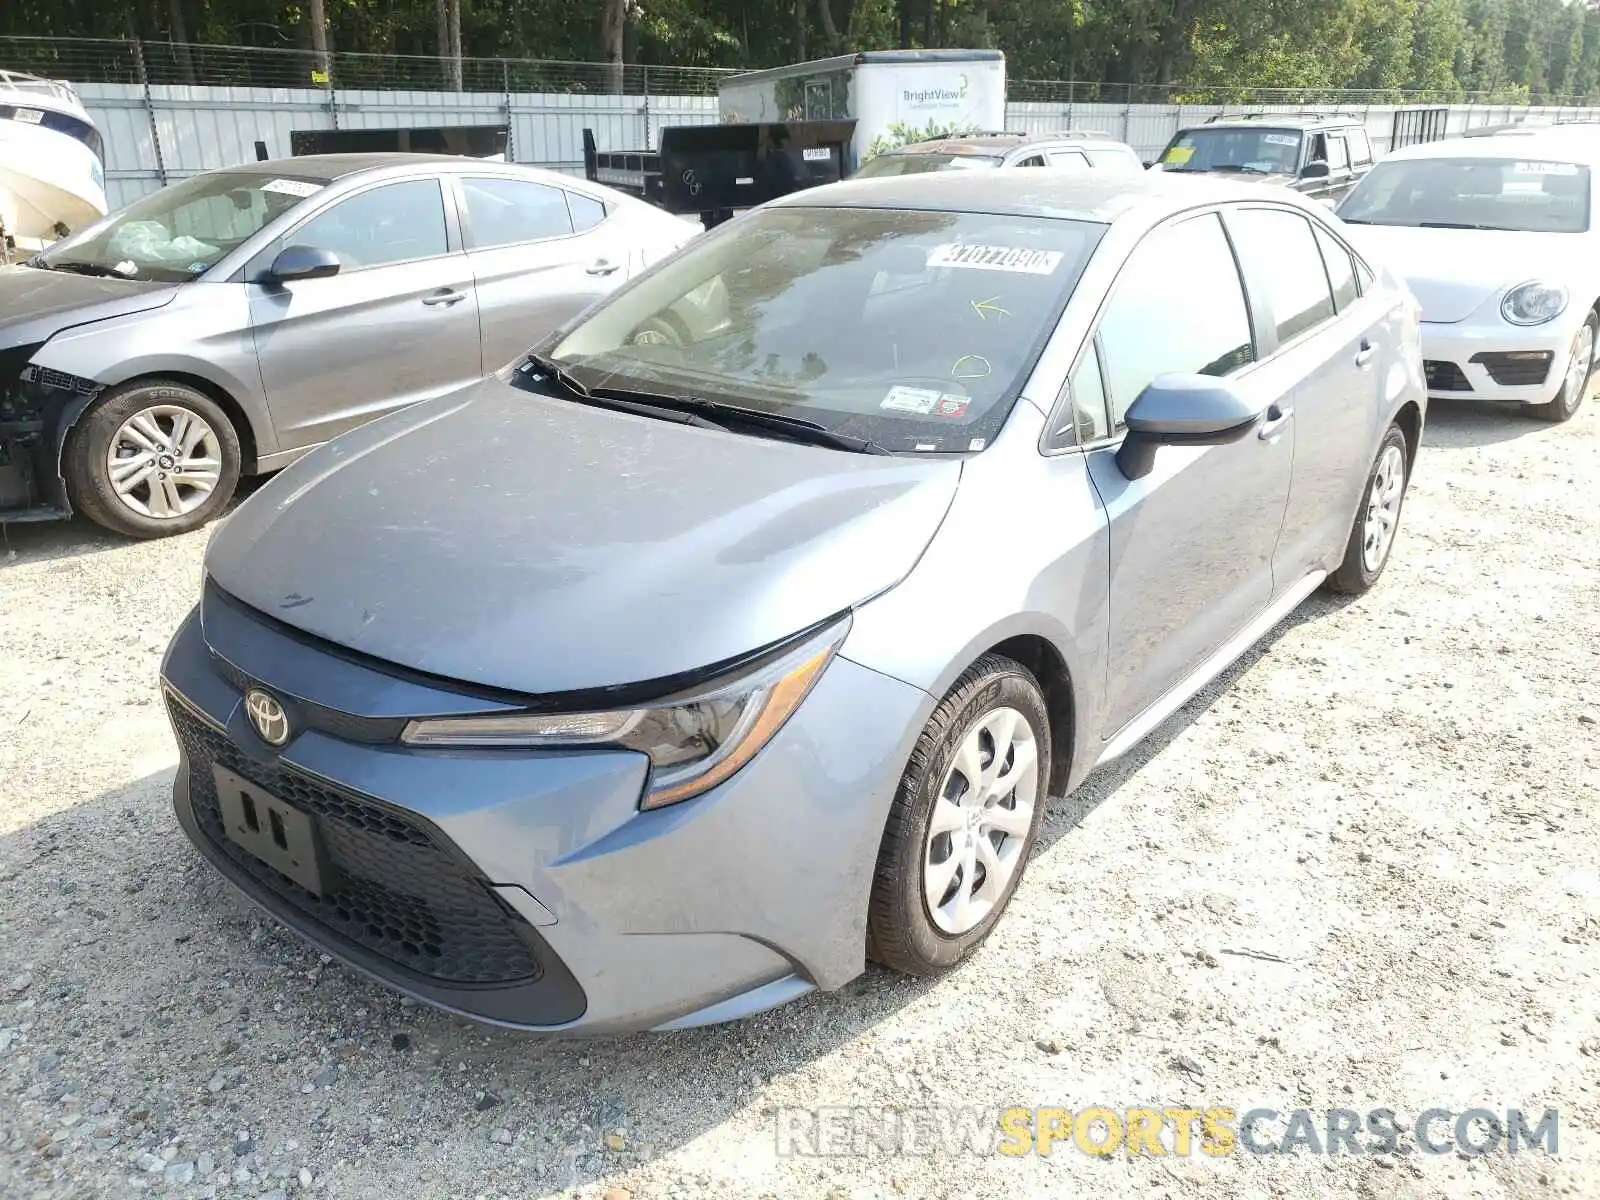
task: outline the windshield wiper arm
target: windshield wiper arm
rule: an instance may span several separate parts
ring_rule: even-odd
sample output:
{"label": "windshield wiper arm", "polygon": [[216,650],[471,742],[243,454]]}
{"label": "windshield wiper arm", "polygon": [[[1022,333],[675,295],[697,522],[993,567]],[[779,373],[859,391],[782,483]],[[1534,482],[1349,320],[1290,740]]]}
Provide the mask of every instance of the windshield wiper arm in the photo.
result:
{"label": "windshield wiper arm", "polygon": [[1229,163],[1214,164],[1210,169],[1218,171],[1236,171],[1245,173],[1270,174],[1266,170],[1252,165]]}
{"label": "windshield wiper arm", "polygon": [[724,426],[696,412],[684,409],[675,402],[675,398],[619,389],[589,388],[578,380],[565,368],[555,361],[536,354],[528,354],[524,365],[532,367],[551,379],[571,398],[588,405],[703,428],[727,432]]}
{"label": "windshield wiper arm", "polygon": [[859,453],[886,455],[893,452],[873,441],[837,432],[818,422],[804,418],[695,397],[667,397],[662,400],[692,411],[709,413],[729,421],[791,434],[798,440]]}
{"label": "windshield wiper arm", "polygon": [[84,261],[60,261],[45,265],[49,269],[89,276],[128,279],[133,277],[111,267]]}

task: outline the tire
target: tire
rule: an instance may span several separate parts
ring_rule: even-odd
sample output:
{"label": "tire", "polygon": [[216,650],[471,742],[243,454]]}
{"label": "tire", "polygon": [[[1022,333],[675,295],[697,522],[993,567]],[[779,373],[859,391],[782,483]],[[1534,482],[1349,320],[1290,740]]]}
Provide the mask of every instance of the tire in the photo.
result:
{"label": "tire", "polygon": [[[1591,310],[1575,339],[1573,351],[1568,364],[1568,372],[1558,393],[1550,402],[1527,409],[1531,417],[1553,423],[1561,423],[1571,419],[1583,402],[1595,365],[1595,348],[1600,335],[1600,316]],[[1584,368],[1576,361],[1586,341],[1588,365]]]}
{"label": "tire", "polygon": [[[913,975],[934,975],[955,966],[983,942],[1001,916],[1023,874],[1043,816],[1051,770],[1051,735],[1046,703],[1033,676],[1011,659],[987,654],[964,673],[932,714],[914,749],[891,808],[878,858],[868,911],[867,955],[879,964]],[[1015,730],[994,783],[1010,778],[1014,790],[989,797],[989,803],[943,806],[945,797],[972,799],[965,771],[987,776],[994,767],[993,753],[986,762],[980,750],[1002,736],[1013,717]],[[952,875],[938,902],[926,897],[927,872],[947,864]],[[963,822],[929,839],[936,806],[943,822],[960,813]],[[1033,768],[1018,767],[1025,733],[1032,746]],[[969,813],[989,814],[1010,829],[990,828]],[[1005,869],[998,886],[991,885],[990,872]],[[980,751],[977,761],[962,752],[970,745]],[[958,895],[965,889],[970,904],[963,910]],[[979,853],[986,840],[990,854]]]}
{"label": "tire", "polygon": [[[73,508],[101,526],[130,537],[148,539],[185,533],[211,521],[231,499],[239,478],[242,458],[238,434],[228,416],[215,401],[193,388],[172,380],[140,380],[107,390],[70,431],[63,455],[63,473]],[[192,469],[185,475],[161,468],[179,465],[180,455],[169,454],[179,436],[190,442]],[[129,464],[128,471],[140,476],[121,493],[112,477],[112,456]]]}
{"label": "tire", "polygon": [[[1385,432],[1363,488],[1362,501],[1353,522],[1342,563],[1326,582],[1327,589],[1337,593],[1355,595],[1365,593],[1376,583],[1388,561],[1399,530],[1401,510],[1409,480],[1409,464],[1405,436],[1397,424],[1391,424]],[[1369,553],[1368,538],[1375,533],[1374,521],[1382,524],[1381,511],[1388,515],[1387,533],[1380,552]],[[1380,491],[1385,500],[1380,511]],[[1380,488],[1380,473],[1384,481]]]}

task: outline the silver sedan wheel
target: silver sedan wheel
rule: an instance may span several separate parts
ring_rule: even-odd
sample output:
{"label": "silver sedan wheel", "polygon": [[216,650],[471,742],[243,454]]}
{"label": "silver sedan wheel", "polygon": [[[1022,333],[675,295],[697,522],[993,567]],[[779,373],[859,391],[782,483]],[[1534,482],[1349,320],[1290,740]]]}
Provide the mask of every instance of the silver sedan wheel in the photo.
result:
{"label": "silver sedan wheel", "polygon": [[1031,826],[1038,790],[1038,754],[1034,731],[1025,717],[1014,708],[1002,707],[987,713],[966,733],[935,799],[924,856],[924,893],[931,920],[945,934],[958,936],[976,927],[998,905],[1018,868]]}
{"label": "silver sedan wheel", "polygon": [[188,408],[175,405],[153,405],[132,415],[118,428],[110,443],[107,456],[108,479],[119,500],[130,510],[142,516],[160,519],[184,516],[204,504],[219,483],[222,468],[221,443],[215,431],[205,419]]}
{"label": "silver sedan wheel", "polygon": [[1396,532],[1405,484],[1405,465],[1404,456],[1399,446],[1387,445],[1380,456],[1371,487],[1363,533],[1363,565],[1368,574],[1374,574],[1384,565]]}
{"label": "silver sedan wheel", "polygon": [[1562,402],[1568,410],[1575,409],[1581,401],[1594,360],[1595,340],[1593,328],[1587,321],[1580,329],[1575,339],[1572,356],[1564,384]]}

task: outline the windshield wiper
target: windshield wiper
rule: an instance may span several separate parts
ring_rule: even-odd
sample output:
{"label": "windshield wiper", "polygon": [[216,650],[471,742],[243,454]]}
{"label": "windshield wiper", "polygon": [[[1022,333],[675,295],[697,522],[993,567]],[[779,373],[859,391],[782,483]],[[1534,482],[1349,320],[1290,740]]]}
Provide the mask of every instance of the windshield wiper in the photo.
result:
{"label": "windshield wiper", "polygon": [[1422,221],[1418,223],[1418,227],[1425,228],[1448,229],[1482,229],[1486,227],[1477,224],[1434,221]]}
{"label": "windshield wiper", "polygon": [[551,379],[573,399],[588,405],[696,427],[727,432],[724,426],[697,413],[682,409],[673,398],[645,392],[603,388],[597,389],[589,388],[578,380],[564,367],[552,360],[536,354],[529,354],[524,361],[526,366],[532,367]]}
{"label": "windshield wiper", "polygon": [[553,379],[565,390],[582,402],[678,421],[685,424],[727,431],[729,423],[780,432],[796,440],[857,453],[887,455],[893,452],[871,440],[836,432],[817,422],[808,419],[691,396],[670,395],[640,390],[585,386],[556,361],[531,353],[525,361]]}
{"label": "windshield wiper", "polygon": [[1267,175],[1272,173],[1259,167],[1245,164],[1223,163],[1221,164],[1213,164],[1210,169],[1217,171],[1234,171]]}
{"label": "windshield wiper", "polygon": [[839,433],[818,422],[804,418],[695,397],[659,397],[659,401],[690,412],[707,413],[730,422],[781,432],[810,443],[860,453],[884,455],[893,453],[872,440]]}
{"label": "windshield wiper", "polygon": [[39,264],[49,269],[89,276],[128,279],[133,277],[111,267],[84,261],[58,261],[54,263],[46,263],[41,259]]}

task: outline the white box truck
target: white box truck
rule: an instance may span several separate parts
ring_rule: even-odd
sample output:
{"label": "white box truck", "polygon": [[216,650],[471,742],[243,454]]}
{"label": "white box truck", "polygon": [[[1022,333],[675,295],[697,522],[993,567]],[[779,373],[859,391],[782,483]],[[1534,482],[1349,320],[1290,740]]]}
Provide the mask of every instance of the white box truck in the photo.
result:
{"label": "white box truck", "polygon": [[944,135],[1004,131],[1006,94],[1005,59],[999,50],[867,51],[729,77],[718,83],[719,115],[724,124],[853,119],[857,121],[847,173],[885,149]]}

